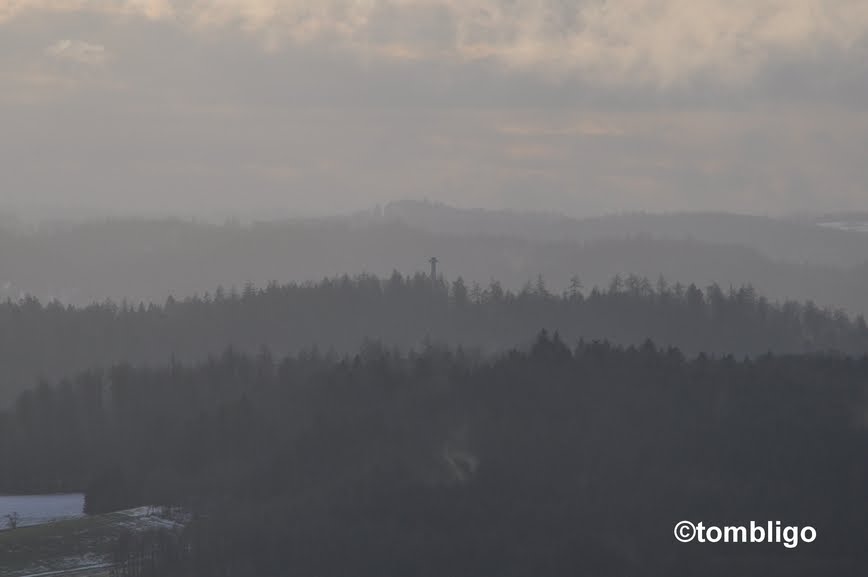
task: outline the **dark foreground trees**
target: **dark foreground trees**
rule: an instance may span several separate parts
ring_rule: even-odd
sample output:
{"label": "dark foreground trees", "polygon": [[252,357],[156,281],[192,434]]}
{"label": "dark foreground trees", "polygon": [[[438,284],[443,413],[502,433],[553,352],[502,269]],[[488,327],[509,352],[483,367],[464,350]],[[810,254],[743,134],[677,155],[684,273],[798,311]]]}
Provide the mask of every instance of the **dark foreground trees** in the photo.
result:
{"label": "dark foreground trees", "polygon": [[187,362],[200,360],[231,345],[241,352],[255,353],[264,345],[280,356],[315,346],[340,353],[356,351],[366,337],[377,338],[390,347],[418,347],[425,339],[498,351],[529,344],[528,337],[544,326],[559,330],[564,339],[574,343],[583,337],[637,345],[649,338],[660,344],[677,346],[687,354],[708,353],[755,354],[837,350],[859,355],[868,351],[868,328],[862,318],[852,319],[839,312],[821,309],[811,303],[771,303],[749,287],[734,289],[673,285],[635,277],[615,277],[607,288],[582,291],[581,279],[575,278],[566,294],[551,294],[541,278],[519,293],[507,292],[495,281],[487,287],[467,286],[459,280],[447,285],[442,279],[433,285],[427,276],[404,277],[396,273],[386,280],[370,276],[331,278],[315,284],[270,285],[261,289],[249,285],[240,291],[217,290],[214,294],[147,306],[107,303],[77,309],[29,298],[0,305],[0,405],[13,400],[22,389],[33,387],[38,377],[57,379],[94,366],[106,366],[120,362],[163,364],[172,356]]}
{"label": "dark foreground trees", "polygon": [[[312,353],[275,362],[266,351],[253,357],[231,352],[193,367],[175,363],[162,369],[120,366],[105,374],[92,372],[23,397],[14,412],[3,416],[0,455],[0,490],[37,486],[47,480],[69,488],[86,487],[91,511],[147,504],[181,504],[195,515],[182,534],[128,538],[117,550],[130,574],[164,577],[396,575],[818,575],[864,575],[868,567],[865,488],[868,484],[868,359],[833,355],[763,356],[745,362],[731,357],[686,359],[678,350],[585,343],[571,350],[558,338],[543,333],[528,352],[512,352],[491,360],[433,346],[416,354],[400,355],[372,344],[356,356],[331,358]],[[780,544],[678,544],[671,531],[684,519],[718,525],[773,521],[816,528],[818,540],[791,550]]]}

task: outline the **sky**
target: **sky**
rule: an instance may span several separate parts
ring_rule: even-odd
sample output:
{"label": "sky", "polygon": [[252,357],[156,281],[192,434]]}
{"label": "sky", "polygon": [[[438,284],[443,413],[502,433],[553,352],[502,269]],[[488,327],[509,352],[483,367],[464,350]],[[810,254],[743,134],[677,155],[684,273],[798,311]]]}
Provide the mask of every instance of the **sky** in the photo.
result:
{"label": "sky", "polygon": [[260,218],[347,213],[404,198],[423,198],[459,206],[555,211],[581,216],[627,211],[727,211],[776,215],[868,209],[868,1],[859,0],[0,0],[0,210],[38,218],[116,214]]}

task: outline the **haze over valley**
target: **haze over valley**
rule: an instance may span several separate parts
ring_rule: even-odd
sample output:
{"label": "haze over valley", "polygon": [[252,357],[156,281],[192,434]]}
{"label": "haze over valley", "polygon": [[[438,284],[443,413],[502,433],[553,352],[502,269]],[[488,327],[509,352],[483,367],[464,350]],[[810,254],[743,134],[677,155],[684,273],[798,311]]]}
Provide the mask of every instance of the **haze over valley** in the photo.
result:
{"label": "haze over valley", "polygon": [[868,2],[854,0],[0,0],[0,577],[546,577],[868,576],[868,463],[868,74]]}

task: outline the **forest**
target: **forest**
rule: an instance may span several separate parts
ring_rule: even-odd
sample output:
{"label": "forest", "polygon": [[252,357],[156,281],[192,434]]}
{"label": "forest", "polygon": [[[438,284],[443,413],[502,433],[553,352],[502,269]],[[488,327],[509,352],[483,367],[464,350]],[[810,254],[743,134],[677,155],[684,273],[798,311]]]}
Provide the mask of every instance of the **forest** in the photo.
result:
{"label": "forest", "polygon": [[[278,359],[264,349],[254,356],[230,350],[199,363],[173,362],[149,368],[120,364],[106,371],[88,371],[26,393],[0,419],[0,491],[84,489],[89,513],[157,503],[181,505],[194,515],[185,528],[128,535],[115,545],[116,574],[155,577],[246,577],[288,575],[501,575],[556,574],[566,567],[578,575],[817,575],[864,576],[868,432],[868,357],[826,353],[736,358],[730,355],[688,357],[676,348],[646,343],[627,347],[594,340],[568,345],[559,334],[542,331],[525,347],[482,358],[460,348],[433,345],[402,353],[372,342],[353,354],[331,355],[310,351]],[[779,544],[711,546],[679,544],[672,539],[671,526],[683,519],[734,522],[769,519],[816,527],[818,541],[791,551]]]}
{"label": "forest", "polygon": [[541,276],[518,291],[507,290],[496,280],[485,286],[457,279],[451,283],[420,274],[406,276],[396,272],[384,279],[369,275],[330,277],[316,283],[271,283],[260,288],[248,283],[241,290],[225,289],[177,300],[171,297],[161,304],[108,301],[79,307],[25,297],[0,304],[0,404],[12,402],[17,394],[42,379],[55,380],[82,370],[125,362],[136,365],[163,364],[174,358],[190,361],[202,360],[230,345],[240,352],[255,353],[264,347],[280,356],[315,347],[324,353],[350,354],[370,339],[405,350],[431,341],[491,353],[528,345],[530,337],[543,327],[558,331],[567,342],[600,338],[621,345],[638,345],[648,339],[665,346],[676,346],[687,355],[706,354],[760,355],[768,352],[795,353],[834,350],[855,355],[868,351],[868,328],[862,316],[851,317],[842,311],[806,303],[771,301],[750,286],[735,288],[672,284],[661,278],[653,281],[634,275],[615,275],[606,287],[584,287],[581,278],[574,276],[565,292],[553,293]]}
{"label": "forest", "polygon": [[868,161],[868,0],[0,0],[0,577],[868,577]]}
{"label": "forest", "polygon": [[[85,516],[98,522],[127,511],[166,509],[181,521],[112,533],[91,554],[111,577],[455,576],[561,574],[604,576],[865,575],[864,487],[868,481],[868,326],[863,315],[862,236],[805,224],[736,216],[623,216],[579,223],[551,217],[465,211],[408,203],[387,206],[389,212],[331,221],[219,226],[177,222],[106,222],[28,234],[0,233],[0,272],[17,281],[0,287],[0,495],[83,494]],[[818,539],[793,550],[778,544],[683,545],[672,538],[672,526],[684,519],[721,524],[771,520],[815,528]],[[386,261],[414,270],[422,254],[444,255],[440,274],[388,272]],[[330,270],[352,270],[357,257],[375,272],[329,275]],[[609,238],[623,227],[653,235]]]}
{"label": "forest", "polygon": [[347,216],[267,222],[228,222],[223,224],[175,219],[118,219],[59,224],[17,231],[0,228],[0,298],[17,299],[25,295],[80,306],[109,299],[163,303],[169,295],[184,297],[232,285],[303,282],[346,274],[388,277],[394,269],[411,274],[427,267],[427,258],[436,255],[450,284],[460,276],[469,284],[487,285],[494,278],[514,292],[541,274],[553,292],[568,290],[571,277],[578,274],[587,286],[605,286],[613,276],[633,274],[704,287],[716,283],[724,287],[750,284],[770,299],[808,301],[841,307],[851,314],[868,314],[868,234],[779,219],[721,214],[613,215],[596,219],[572,220],[562,216],[459,209],[404,202],[392,203],[377,211]]}

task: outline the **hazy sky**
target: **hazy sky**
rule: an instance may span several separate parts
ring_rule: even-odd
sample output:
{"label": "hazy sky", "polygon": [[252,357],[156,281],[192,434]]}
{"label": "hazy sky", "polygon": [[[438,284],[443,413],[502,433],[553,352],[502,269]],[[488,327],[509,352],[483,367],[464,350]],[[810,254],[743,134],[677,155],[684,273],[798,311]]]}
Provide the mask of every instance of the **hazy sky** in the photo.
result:
{"label": "hazy sky", "polygon": [[728,210],[769,214],[867,208],[868,199],[868,0],[0,0],[0,208],[47,216],[135,212],[266,217],[350,211],[401,198],[428,198],[458,205],[565,211],[577,215],[626,210]]}

